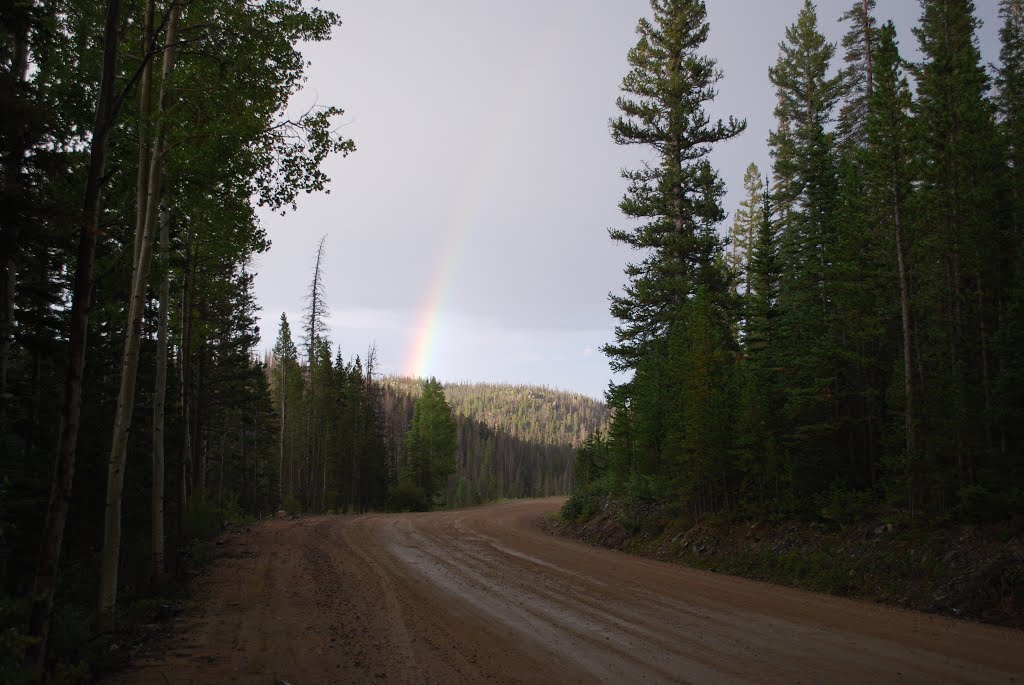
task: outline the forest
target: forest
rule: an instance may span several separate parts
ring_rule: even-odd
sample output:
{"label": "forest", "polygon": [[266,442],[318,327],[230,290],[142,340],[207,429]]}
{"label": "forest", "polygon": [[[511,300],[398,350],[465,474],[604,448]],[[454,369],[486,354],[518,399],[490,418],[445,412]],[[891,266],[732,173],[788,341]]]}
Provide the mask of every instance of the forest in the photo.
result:
{"label": "forest", "polygon": [[3,3],[0,9],[0,107],[0,198],[0,574],[0,670],[6,683],[34,679],[47,669],[55,682],[89,681],[89,666],[106,646],[90,637],[114,628],[139,599],[157,594],[194,562],[197,541],[224,521],[275,511],[280,499],[277,471],[278,421],[264,365],[252,355],[258,340],[251,260],[271,247],[256,211],[289,211],[305,193],[322,191],[329,180],[320,167],[329,155],[347,155],[355,144],[337,133],[340,108],[320,105],[295,116],[288,107],[308,67],[297,46],[329,39],[338,15],[291,0],[271,3],[41,0]]}
{"label": "forest", "polygon": [[[659,503],[670,517],[693,521],[710,514],[758,519],[798,519],[845,524],[885,509],[932,522],[1005,520],[1024,511],[1024,308],[1024,117],[1024,1],[1000,0],[1001,65],[989,68],[980,58],[974,2],[923,0],[913,34],[899,37],[874,0],[856,0],[842,17],[822,17],[808,0],[780,37],[778,59],[766,71],[777,97],[769,170],[751,164],[745,176],[745,196],[725,237],[724,185],[708,158],[714,147],[744,134],[744,120],[714,120],[707,114],[724,74],[702,49],[710,29],[702,0],[651,0],[652,20],[640,20],[610,132],[615,143],[646,149],[655,161],[622,173],[629,186],[619,206],[628,223],[610,237],[639,251],[643,258],[627,266],[625,291],[611,300],[616,337],[605,349],[616,369],[632,375],[607,393],[612,416],[608,431],[585,444],[578,457],[576,489],[567,512],[584,515],[609,494],[637,506]],[[839,19],[848,29],[839,46],[826,40],[819,23]],[[910,63],[900,55],[914,40],[922,58]]]}
{"label": "forest", "polygon": [[[0,4],[0,618],[0,673],[10,682],[86,682],[117,659],[115,645],[163,610],[164,600],[204,563],[211,539],[225,526],[277,515],[422,510],[572,492],[567,511],[583,515],[608,496],[693,521],[708,515],[849,523],[886,509],[938,523],[1006,520],[1024,509],[1024,0],[1000,0],[1000,65],[982,64],[972,0],[920,0],[920,20],[910,36],[900,36],[872,0],[856,0],[842,17],[820,17],[809,0],[780,38],[778,60],[765,71],[777,94],[770,169],[749,165],[740,206],[726,230],[725,186],[709,160],[715,147],[744,133],[745,121],[707,114],[724,75],[703,48],[710,30],[703,0],[651,0],[651,19],[640,20],[610,132],[614,143],[643,149],[650,161],[624,173],[623,226],[609,235],[638,254],[610,308],[618,324],[604,352],[627,380],[610,387],[604,403],[548,388],[381,377],[376,349],[343,352],[329,339],[324,237],[314,255],[302,320],[281,316],[271,352],[259,358],[254,259],[272,247],[258,213],[294,211],[305,194],[328,191],[324,160],[356,152],[355,142],[341,134],[339,106],[294,107],[308,67],[300,47],[329,40],[339,15],[301,1],[145,0],[17,0]],[[838,46],[827,41],[818,22],[840,19],[849,30]],[[921,61],[905,61],[900,43],[915,41]]]}

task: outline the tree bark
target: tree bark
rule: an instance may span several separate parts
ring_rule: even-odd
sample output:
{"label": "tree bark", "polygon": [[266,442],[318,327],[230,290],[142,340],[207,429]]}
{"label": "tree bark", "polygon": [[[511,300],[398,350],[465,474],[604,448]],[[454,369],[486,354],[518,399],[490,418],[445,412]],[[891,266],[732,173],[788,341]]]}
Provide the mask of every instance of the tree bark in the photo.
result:
{"label": "tree bark", "polygon": [[[120,387],[109,462],[103,548],[97,622],[99,631],[109,631],[114,625],[121,532],[121,509],[126,451],[132,420],[146,292],[152,254],[153,236],[160,195],[162,165],[166,134],[165,126],[162,122],[158,125],[151,155],[148,183],[146,219],[141,233],[136,228],[136,242],[141,241],[138,260],[135,265],[122,365]],[[173,4],[166,36],[167,47],[164,53],[159,108],[161,112],[166,111],[170,96],[168,85],[176,57],[175,41],[182,6]]]}
{"label": "tree bark", "polygon": [[136,230],[133,251],[133,266],[139,263],[141,242],[138,237],[141,232],[140,227],[144,226],[148,215],[148,195],[151,154],[149,132],[152,109],[152,76],[153,62],[145,57],[154,50],[155,42],[154,30],[155,0],[147,0],[146,4],[142,37],[142,56],[145,61],[140,79],[139,98],[139,150],[136,189]]}
{"label": "tree bark", "polygon": [[893,214],[900,288],[901,318],[903,345],[904,390],[905,394],[904,423],[907,459],[908,489],[909,504],[913,513],[916,481],[915,393],[913,365],[910,287],[906,263],[905,247],[902,228],[901,209],[902,200],[898,185],[898,174],[894,168],[894,193]]}
{"label": "tree bark", "polygon": [[279,504],[284,502],[283,490],[284,486],[284,474],[283,470],[284,458],[286,407],[286,383],[287,377],[285,360],[279,360],[279,364],[281,368],[280,397],[281,404],[279,434],[279,459],[278,484]]}
{"label": "tree bark", "polygon": [[187,507],[188,489],[192,481],[192,449],[190,416],[191,398],[191,365],[192,289],[194,280],[192,272],[194,267],[192,251],[193,235],[189,229],[186,244],[186,265],[184,273],[182,293],[182,327],[180,371],[182,418],[181,486],[180,499],[181,505],[179,514],[183,525]]}
{"label": "tree bark", "polygon": [[159,318],[156,357],[156,373],[153,410],[152,517],[152,576],[155,583],[162,584],[165,578],[164,491],[165,465],[164,427],[167,372],[169,284],[169,215],[165,214],[161,216],[160,243],[163,269],[159,302]]}
{"label": "tree bark", "polygon": [[92,139],[76,265],[71,314],[67,365],[59,442],[39,559],[34,584],[29,633],[39,641],[33,647],[37,666],[42,670],[66,520],[71,497],[81,406],[82,379],[84,370],[94,264],[101,205],[101,193],[110,133],[116,113],[114,92],[119,38],[120,0],[108,0],[105,19],[102,72]]}

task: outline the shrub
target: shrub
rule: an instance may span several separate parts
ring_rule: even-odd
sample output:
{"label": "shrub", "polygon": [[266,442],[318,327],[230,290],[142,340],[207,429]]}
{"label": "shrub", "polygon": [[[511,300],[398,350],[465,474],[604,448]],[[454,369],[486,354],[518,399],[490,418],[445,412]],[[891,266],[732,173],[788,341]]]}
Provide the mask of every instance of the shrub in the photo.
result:
{"label": "shrub", "polygon": [[286,512],[293,515],[297,515],[301,513],[301,505],[298,499],[293,493],[289,493],[283,500],[282,507]]}
{"label": "shrub", "polygon": [[187,502],[182,528],[183,540],[190,541],[194,540],[205,541],[212,540],[221,531],[221,524],[216,506],[202,497],[194,497]]}
{"label": "shrub", "polygon": [[240,495],[236,492],[230,492],[226,495],[225,500],[221,513],[223,520],[226,524],[240,524],[252,522],[252,517],[245,512],[240,502]]}
{"label": "shrub", "polygon": [[575,488],[561,510],[562,519],[569,522],[588,519],[601,508],[602,503],[609,490],[609,482],[605,477]]}
{"label": "shrub", "polygon": [[30,683],[34,681],[36,675],[26,659],[26,650],[35,643],[34,639],[23,633],[15,626],[27,623],[29,604],[27,599],[16,600],[0,596],[0,625],[10,626],[0,632],[0,673],[5,674],[3,682],[8,682],[13,684]]}
{"label": "shrub", "polygon": [[960,500],[957,512],[960,519],[970,523],[979,523],[1009,519],[1015,514],[1020,512],[1024,506],[1024,495],[1018,488],[1010,488],[1001,492],[993,492],[982,485],[971,485],[960,489],[959,494]]}
{"label": "shrub", "polygon": [[822,519],[830,523],[840,526],[845,526],[864,519],[869,516],[875,503],[875,499],[872,491],[855,491],[833,486],[828,492],[818,496],[819,513]]}
{"label": "shrub", "polygon": [[390,491],[388,501],[388,509],[392,511],[408,512],[411,511],[427,511],[429,508],[425,491],[420,487],[408,481],[402,481]]}

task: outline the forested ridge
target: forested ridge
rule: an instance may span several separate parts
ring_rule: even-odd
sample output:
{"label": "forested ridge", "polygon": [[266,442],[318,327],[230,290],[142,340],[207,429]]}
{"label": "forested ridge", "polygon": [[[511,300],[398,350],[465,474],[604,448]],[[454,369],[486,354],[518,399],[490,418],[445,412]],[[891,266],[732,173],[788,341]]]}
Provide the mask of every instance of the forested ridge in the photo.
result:
{"label": "forested ridge", "polygon": [[[578,393],[538,386],[497,383],[447,382],[444,386],[445,397],[457,414],[476,420],[495,429],[501,429],[513,436],[540,444],[557,444],[578,446],[589,436],[603,427],[608,418],[608,411],[604,403]],[[418,393],[419,381],[406,377],[390,376],[383,379],[383,385],[414,395]]]}
{"label": "forested ridge", "polygon": [[[603,404],[583,395],[536,386],[463,382],[442,384],[444,395],[454,414],[458,447],[455,470],[444,489],[444,502],[455,505],[473,504],[501,498],[531,497],[567,494],[572,484],[575,449],[604,426],[608,412]],[[405,462],[403,436],[412,419],[416,399],[421,395],[422,381],[406,377],[388,376],[381,381],[384,420],[388,431],[388,444],[396,450],[394,459],[400,463]]]}
{"label": "forested ridge", "polygon": [[[610,301],[619,324],[606,351],[616,369],[632,375],[607,393],[613,417],[606,433],[584,445],[577,460],[576,490],[564,513],[584,520],[610,495],[630,509],[689,523],[712,514],[759,520],[802,519],[844,525],[883,513],[916,521],[1005,521],[1024,512],[1022,305],[1024,282],[1022,77],[1024,70],[1024,2],[1001,0],[1001,65],[989,69],[980,59],[974,3],[969,0],[920,0],[920,20],[911,35],[900,36],[873,0],[856,0],[842,17],[822,17],[808,0],[780,39],[777,61],[765,71],[777,95],[768,169],[751,164],[728,237],[722,237],[724,187],[708,156],[715,145],[749,136],[741,119],[713,120],[707,112],[724,75],[703,49],[710,28],[702,0],[651,0],[651,19],[640,19],[611,130],[614,143],[644,148],[654,161],[622,173],[629,185],[620,205],[629,227],[611,230],[611,238],[637,249],[642,258],[627,267],[625,290]],[[849,29],[839,46],[826,41],[818,22],[839,20]],[[907,63],[899,50],[916,40],[922,59]]]}

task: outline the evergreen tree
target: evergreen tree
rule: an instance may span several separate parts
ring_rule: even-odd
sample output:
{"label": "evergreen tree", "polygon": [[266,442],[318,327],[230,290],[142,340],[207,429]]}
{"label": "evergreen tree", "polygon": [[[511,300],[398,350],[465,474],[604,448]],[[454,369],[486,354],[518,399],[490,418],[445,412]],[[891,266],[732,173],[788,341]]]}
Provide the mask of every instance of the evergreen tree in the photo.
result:
{"label": "evergreen tree", "polygon": [[744,177],[744,189],[746,194],[735,214],[734,222],[730,232],[731,248],[729,252],[728,265],[739,277],[739,283],[743,284],[744,292],[750,292],[749,263],[758,227],[761,222],[760,208],[764,191],[764,182],[757,164],[751,163],[746,170]]}
{"label": "evergreen tree", "polygon": [[778,100],[775,111],[780,127],[768,137],[779,183],[774,196],[782,213],[780,247],[783,267],[779,299],[779,349],[784,353],[779,360],[788,378],[784,411],[788,448],[799,456],[790,461],[799,497],[818,491],[835,477],[832,448],[837,410],[831,399],[838,396],[836,358],[837,330],[833,297],[836,238],[835,214],[838,183],[833,134],[829,130],[833,109],[841,93],[841,78],[827,75],[835,49],[818,30],[815,8],[811,0],[806,0],[795,23],[787,28],[776,66],[769,69],[769,77],[776,89]]}
{"label": "evergreen tree", "polygon": [[1005,231],[1008,262],[1006,266],[1008,286],[999,315],[1000,326],[996,340],[1000,374],[995,386],[994,405],[998,422],[999,446],[995,469],[1008,474],[1010,483],[1024,483],[1024,463],[1014,458],[1024,446],[1024,0],[1001,0],[1000,11],[1002,18],[1000,59],[1002,64],[996,79],[997,90],[996,101],[1006,160],[1006,204],[1008,208]]}
{"label": "evergreen tree", "polygon": [[714,60],[698,52],[708,35],[705,4],[700,0],[651,0],[653,22],[642,18],[637,24],[638,43],[627,53],[630,70],[622,82],[623,95],[616,101],[621,114],[611,121],[612,138],[619,145],[645,145],[657,151],[657,162],[622,174],[631,184],[619,207],[626,216],[645,222],[634,230],[611,230],[612,238],[647,253],[643,262],[627,267],[629,279],[624,296],[612,296],[612,313],[620,322],[616,329],[616,342],[605,347],[617,369],[634,368],[650,342],[666,334],[682,303],[704,284],[717,300],[727,290],[727,277],[716,260],[721,244],[714,226],[724,218],[720,203],[724,188],[707,158],[713,144],[736,137],[745,127],[745,122],[734,120],[711,122],[704,108],[713,98],[722,75]]}
{"label": "evergreen tree", "polygon": [[278,499],[283,502],[286,484],[291,494],[291,484],[285,476],[285,454],[293,454],[294,446],[287,426],[295,422],[293,415],[298,415],[298,401],[301,397],[301,379],[298,361],[298,351],[293,341],[290,326],[285,313],[282,313],[276,342],[272,352],[273,358],[271,384],[271,389],[274,394],[279,417],[278,462],[279,486]]}
{"label": "evergreen tree", "polygon": [[906,475],[911,505],[914,501],[916,474],[916,411],[917,379],[913,370],[914,348],[911,308],[913,297],[910,280],[911,271],[907,213],[912,187],[911,165],[912,153],[910,109],[911,97],[897,45],[895,27],[890,21],[881,28],[875,55],[875,87],[870,97],[866,129],[868,146],[862,154],[864,168],[868,170],[867,201],[873,209],[872,223],[879,227],[881,243],[891,246],[890,252],[895,255],[896,272],[890,279],[889,292],[898,294],[901,349],[898,377],[902,379],[902,406],[890,409],[902,414],[902,447],[897,475]]}
{"label": "evergreen tree", "polygon": [[423,382],[422,393],[416,404],[411,424],[405,438],[406,454],[405,479],[421,489],[430,503],[445,488],[448,477],[456,471],[455,459],[457,448],[457,437],[455,424],[451,409],[445,398],[442,386],[435,378]]}
{"label": "evergreen tree", "polygon": [[778,305],[781,270],[778,232],[770,188],[766,187],[757,210],[757,228],[751,248],[749,263],[749,285],[744,304],[743,362],[737,370],[737,386],[739,390],[736,435],[740,466],[743,476],[741,492],[749,505],[757,504],[763,507],[769,498],[778,499],[780,477],[784,477],[784,470],[779,462],[779,408],[782,403],[779,374]]}
{"label": "evergreen tree", "polygon": [[996,80],[997,92],[995,100],[999,111],[1001,127],[1007,146],[1012,179],[1011,192],[1013,203],[1013,222],[1016,241],[1020,241],[1024,216],[1024,0],[1001,0],[1000,12],[1003,22],[1000,32],[1001,42],[1000,60],[1001,64]]}
{"label": "evergreen tree", "polygon": [[927,370],[920,394],[922,404],[919,452],[926,461],[928,479],[922,496],[929,505],[947,506],[956,501],[957,493],[976,483],[982,455],[993,447],[994,437],[990,420],[992,401],[992,335],[996,321],[995,298],[1005,286],[996,270],[985,267],[997,263],[1006,248],[994,230],[994,126],[992,106],[985,99],[989,84],[974,34],[979,26],[971,0],[924,0],[920,25],[915,30],[924,60],[914,68],[918,97],[914,104],[920,180],[915,205],[915,220],[919,226],[909,259],[916,265],[918,341],[923,367]]}
{"label": "evergreen tree", "polygon": [[877,22],[873,14],[876,7],[876,0],[855,0],[852,6],[839,20],[849,23],[849,29],[842,39],[845,67],[842,72],[843,84],[843,101],[837,121],[837,138],[844,147],[864,146],[866,136],[865,127],[868,114],[868,101],[873,88],[874,73],[873,54],[878,42]]}
{"label": "evergreen tree", "polygon": [[[657,162],[622,174],[631,183],[619,207],[625,215],[644,222],[633,230],[611,230],[612,238],[644,252],[643,262],[629,266],[624,296],[612,296],[611,311],[618,321],[615,343],[604,346],[614,368],[634,370],[633,380],[609,391],[609,403],[617,410],[609,435],[609,468],[615,480],[646,488],[638,478],[654,476],[657,482],[669,475],[692,471],[690,464],[712,462],[721,456],[714,428],[697,407],[686,404],[711,399],[698,391],[706,382],[696,377],[695,366],[715,377],[726,372],[714,365],[729,365],[727,355],[702,355],[704,342],[715,339],[726,351],[732,344],[735,300],[716,225],[725,218],[720,203],[725,188],[707,158],[713,145],[739,135],[746,122],[734,120],[712,122],[704,107],[713,99],[722,74],[713,59],[699,52],[709,32],[704,2],[697,0],[651,0],[653,20],[641,19],[637,26],[638,42],[627,54],[631,69],[622,83],[623,95],[616,101],[621,114],[610,123],[613,140],[620,145],[647,145],[657,153]],[[703,503],[680,478],[672,478],[677,496],[699,509]],[[692,340],[694,321],[699,324],[700,341]],[[702,292],[698,309],[690,302]]]}

